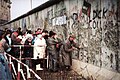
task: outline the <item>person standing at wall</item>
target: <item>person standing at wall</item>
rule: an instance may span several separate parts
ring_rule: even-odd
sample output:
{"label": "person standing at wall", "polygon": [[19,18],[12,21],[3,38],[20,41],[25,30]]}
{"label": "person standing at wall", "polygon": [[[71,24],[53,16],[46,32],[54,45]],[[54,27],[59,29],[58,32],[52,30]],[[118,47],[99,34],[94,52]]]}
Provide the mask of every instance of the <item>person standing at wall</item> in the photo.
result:
{"label": "person standing at wall", "polygon": [[57,70],[57,53],[56,46],[58,42],[55,36],[56,36],[56,33],[52,31],[49,32],[49,37],[47,41],[47,52],[49,56],[49,66],[48,67],[50,68],[47,68],[51,71],[56,72]]}
{"label": "person standing at wall", "polygon": [[66,70],[71,70],[72,62],[72,52],[76,49],[80,49],[80,47],[78,43],[75,43],[74,39],[75,41],[75,36],[74,35],[70,35],[69,37],[65,42],[61,48],[61,52],[60,50],[62,57],[63,68]]}

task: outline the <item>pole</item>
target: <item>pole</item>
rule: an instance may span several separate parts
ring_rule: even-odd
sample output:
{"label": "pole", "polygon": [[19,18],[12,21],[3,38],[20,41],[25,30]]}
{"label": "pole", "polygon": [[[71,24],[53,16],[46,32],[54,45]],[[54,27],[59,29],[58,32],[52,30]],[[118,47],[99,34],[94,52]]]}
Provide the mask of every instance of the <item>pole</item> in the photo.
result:
{"label": "pole", "polygon": [[30,1],[31,11],[32,9],[32,0],[30,0]]}
{"label": "pole", "polygon": [[[20,74],[21,70],[20,67],[20,63],[18,63],[18,71],[17,80],[20,80]],[[21,61],[22,54],[21,47],[20,45],[20,55],[19,60]]]}
{"label": "pole", "polygon": [[12,70],[11,71],[12,67],[11,57],[9,57],[9,68],[11,72]]}

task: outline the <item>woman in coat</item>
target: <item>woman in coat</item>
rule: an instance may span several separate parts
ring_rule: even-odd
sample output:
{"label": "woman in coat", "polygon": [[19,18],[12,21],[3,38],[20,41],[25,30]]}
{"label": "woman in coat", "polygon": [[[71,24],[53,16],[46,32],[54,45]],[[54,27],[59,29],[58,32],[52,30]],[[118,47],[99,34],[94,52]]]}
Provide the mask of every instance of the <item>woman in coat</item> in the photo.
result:
{"label": "woman in coat", "polygon": [[46,47],[46,42],[44,38],[43,39],[42,34],[38,34],[37,37],[36,41],[35,39],[34,47],[35,45],[34,50],[34,56],[33,54],[34,59],[38,59],[45,58],[46,51],[45,53]]}

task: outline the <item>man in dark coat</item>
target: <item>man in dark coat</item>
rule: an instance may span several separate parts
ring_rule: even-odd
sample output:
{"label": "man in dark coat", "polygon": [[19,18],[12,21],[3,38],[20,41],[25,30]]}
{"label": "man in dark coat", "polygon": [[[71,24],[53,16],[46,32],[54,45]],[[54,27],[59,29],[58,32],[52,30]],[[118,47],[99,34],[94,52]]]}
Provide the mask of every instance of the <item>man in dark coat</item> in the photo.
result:
{"label": "man in dark coat", "polygon": [[[28,35],[24,44],[25,46],[23,51],[24,51],[23,57],[28,58],[32,58],[33,56],[33,47],[30,45],[32,45],[32,41],[33,37],[32,35]],[[31,60],[30,59],[26,59],[25,62],[29,67],[32,67],[31,62]]]}
{"label": "man in dark coat", "polygon": [[56,38],[55,37],[56,35],[57,34],[52,31],[49,32],[49,37],[47,41],[47,52],[49,56],[49,70],[51,70],[55,72],[57,71],[57,53],[56,46],[58,42]]}

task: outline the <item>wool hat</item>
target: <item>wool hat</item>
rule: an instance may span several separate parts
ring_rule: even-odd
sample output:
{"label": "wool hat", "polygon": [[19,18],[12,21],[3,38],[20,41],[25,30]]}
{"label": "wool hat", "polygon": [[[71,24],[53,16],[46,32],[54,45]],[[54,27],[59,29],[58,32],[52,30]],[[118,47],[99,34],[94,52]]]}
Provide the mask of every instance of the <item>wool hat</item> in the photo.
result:
{"label": "wool hat", "polygon": [[56,33],[52,31],[50,31],[49,34],[50,37],[54,35],[56,35]]}
{"label": "wool hat", "polygon": [[26,39],[30,38],[33,39],[33,38],[32,34],[27,34],[26,37]]}

